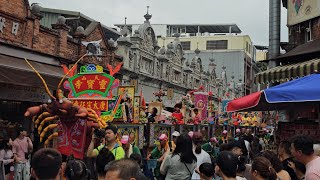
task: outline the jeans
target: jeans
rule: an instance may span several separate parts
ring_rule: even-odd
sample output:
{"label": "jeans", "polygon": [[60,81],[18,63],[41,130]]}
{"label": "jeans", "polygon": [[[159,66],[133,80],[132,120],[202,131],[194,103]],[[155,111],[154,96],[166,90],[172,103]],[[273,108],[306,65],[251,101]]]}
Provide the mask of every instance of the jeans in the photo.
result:
{"label": "jeans", "polygon": [[28,161],[24,163],[15,163],[14,170],[14,180],[30,180],[30,162]]}

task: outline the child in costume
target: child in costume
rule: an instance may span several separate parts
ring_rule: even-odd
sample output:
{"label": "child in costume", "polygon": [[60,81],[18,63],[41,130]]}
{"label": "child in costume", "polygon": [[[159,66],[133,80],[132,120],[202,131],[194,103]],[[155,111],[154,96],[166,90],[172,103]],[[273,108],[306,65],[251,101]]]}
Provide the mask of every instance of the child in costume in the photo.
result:
{"label": "child in costume", "polygon": [[179,104],[176,104],[174,108],[175,108],[175,110],[172,114],[172,117],[176,118],[177,122],[175,123],[180,124],[184,124],[183,117],[182,113],[180,112],[180,108]]}
{"label": "child in costume", "polygon": [[193,119],[195,125],[200,124],[200,116],[199,112],[197,108],[196,108],[192,111],[194,111],[195,117]]}

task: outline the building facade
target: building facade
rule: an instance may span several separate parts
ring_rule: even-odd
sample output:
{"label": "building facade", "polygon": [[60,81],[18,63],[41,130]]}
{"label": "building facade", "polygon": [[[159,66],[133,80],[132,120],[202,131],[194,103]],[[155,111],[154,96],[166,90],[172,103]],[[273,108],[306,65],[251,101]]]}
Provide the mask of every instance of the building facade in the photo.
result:
{"label": "building facade", "polygon": [[319,9],[320,5],[320,1],[316,0],[304,1],[292,1],[282,0],[283,6],[287,8],[287,20],[289,36],[289,42],[281,44],[281,47],[287,52],[269,61],[274,61],[277,66],[257,74],[255,78],[256,83],[267,84],[271,83],[276,84],[286,82],[296,78],[305,76],[320,71],[320,37],[319,33],[320,11]]}
{"label": "building facade", "polygon": [[292,1],[283,0],[283,4],[287,9],[287,19],[289,39],[289,43],[292,49],[293,48],[311,41],[320,38],[320,29],[319,25],[320,19],[320,2],[317,0],[311,0],[298,2]]}
{"label": "building facade", "polygon": [[[161,89],[167,92],[167,95],[163,100],[165,106],[173,107],[176,102],[189,91],[203,86],[205,91],[209,91],[213,89],[213,85],[214,73],[209,73],[203,70],[203,65],[201,60],[197,54],[193,56],[188,61],[184,56],[184,51],[179,36],[174,37],[171,42],[161,47],[158,46],[158,42],[153,25],[150,24],[151,15],[147,13],[144,17],[146,20],[132,34],[127,25],[122,26],[121,31],[123,36],[117,40],[118,45],[117,54],[123,57],[123,63],[124,62],[122,83],[128,85],[135,84],[137,93],[142,92],[148,102],[154,101],[156,98],[153,94]],[[172,95],[168,94],[171,90],[173,91]]]}
{"label": "building facade", "polygon": [[99,50],[100,54],[96,56],[86,56],[81,62],[81,64],[93,63],[103,65],[109,64],[116,65],[121,62],[121,58],[114,55],[115,51],[114,43],[105,38],[105,34],[100,23],[94,22],[90,23],[87,28],[77,28],[72,37],[69,33],[70,27],[65,24],[66,18],[61,16],[49,28],[41,25],[41,20],[43,16],[41,12],[41,7],[36,4],[30,6],[28,0],[13,0],[5,2],[1,1],[0,12],[0,65],[1,69],[0,74],[0,105],[1,109],[0,114],[0,127],[6,130],[6,135],[13,136],[8,132],[14,124],[22,124],[27,127],[30,127],[32,121],[24,118],[24,112],[28,107],[47,102],[49,98],[40,79],[24,60],[26,58],[44,78],[51,92],[55,93],[57,86],[64,75],[61,65],[63,64],[70,68],[81,56],[88,53],[87,47],[82,43],[102,40],[99,42]]}
{"label": "building facade", "polygon": [[[237,35],[242,32],[236,24],[209,24],[205,25],[189,24],[155,24],[151,25],[156,28],[154,31],[157,37],[158,44],[164,47],[172,42],[174,42],[178,33],[179,35],[179,40],[182,46],[184,53],[184,58],[191,63],[191,59],[195,57],[199,57],[203,66],[202,72],[208,72],[209,70],[210,59],[214,59],[215,68],[218,74],[217,78],[220,78],[222,72],[226,71],[226,77],[227,84],[235,83],[239,88],[237,97],[256,91],[258,88],[253,82],[253,77],[258,71],[255,64],[255,49],[250,37],[247,35]],[[125,26],[128,28],[129,34],[133,34],[139,26],[136,24],[130,24]],[[123,28],[124,24],[115,24],[119,29]],[[233,79],[231,83],[231,77],[237,77],[237,79]],[[200,50],[199,54],[196,54],[196,50]],[[229,97],[222,97],[227,99]]]}

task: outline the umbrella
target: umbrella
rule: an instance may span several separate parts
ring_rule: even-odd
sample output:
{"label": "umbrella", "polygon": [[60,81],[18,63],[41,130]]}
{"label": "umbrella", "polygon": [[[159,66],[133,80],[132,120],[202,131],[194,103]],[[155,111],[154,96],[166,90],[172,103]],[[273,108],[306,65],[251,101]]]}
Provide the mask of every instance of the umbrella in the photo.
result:
{"label": "umbrella", "polygon": [[259,111],[278,110],[292,108],[297,108],[297,106],[302,105],[309,104],[307,105],[316,104],[320,99],[320,74],[313,74],[297,79],[266,89],[262,91],[256,92],[246,96],[230,101],[227,105],[227,112],[242,111]]}

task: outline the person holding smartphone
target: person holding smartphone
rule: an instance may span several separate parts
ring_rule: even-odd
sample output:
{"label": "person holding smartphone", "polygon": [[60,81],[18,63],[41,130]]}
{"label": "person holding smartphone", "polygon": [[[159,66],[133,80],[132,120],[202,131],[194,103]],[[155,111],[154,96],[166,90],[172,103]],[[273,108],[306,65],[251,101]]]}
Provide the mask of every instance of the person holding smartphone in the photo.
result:
{"label": "person holding smartphone", "polygon": [[18,136],[13,142],[12,145],[12,151],[14,155],[14,161],[15,159],[14,168],[14,180],[29,180],[30,178],[30,165],[29,156],[33,149],[33,145],[31,140],[27,135],[27,130],[21,127],[17,130]]}

